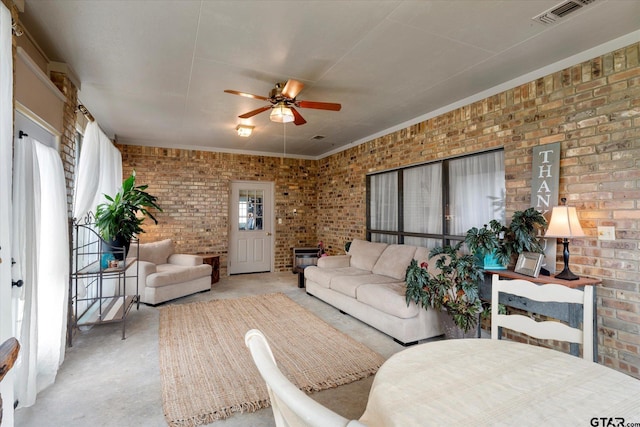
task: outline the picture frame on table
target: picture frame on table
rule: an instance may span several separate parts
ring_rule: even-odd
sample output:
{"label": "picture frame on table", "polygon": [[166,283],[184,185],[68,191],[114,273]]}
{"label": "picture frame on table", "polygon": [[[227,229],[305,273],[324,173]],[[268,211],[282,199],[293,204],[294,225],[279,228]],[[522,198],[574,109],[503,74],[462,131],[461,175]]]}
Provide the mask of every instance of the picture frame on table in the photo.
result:
{"label": "picture frame on table", "polygon": [[518,273],[536,278],[539,274],[544,257],[544,254],[535,253],[531,252],[522,252],[519,256],[514,269],[515,272]]}

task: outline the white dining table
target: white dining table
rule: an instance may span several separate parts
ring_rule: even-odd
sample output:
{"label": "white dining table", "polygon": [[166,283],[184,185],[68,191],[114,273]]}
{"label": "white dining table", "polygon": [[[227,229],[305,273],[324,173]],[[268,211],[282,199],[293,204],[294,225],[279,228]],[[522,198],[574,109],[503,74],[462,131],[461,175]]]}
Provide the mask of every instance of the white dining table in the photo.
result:
{"label": "white dining table", "polygon": [[[505,340],[479,339],[439,340],[418,345],[395,354],[382,365],[374,379],[366,409],[360,421],[368,425],[383,426],[517,426],[595,426],[640,423],[640,380],[609,368],[559,351]],[[611,424],[604,423],[602,418],[611,419]],[[599,419],[594,425],[593,418]]]}

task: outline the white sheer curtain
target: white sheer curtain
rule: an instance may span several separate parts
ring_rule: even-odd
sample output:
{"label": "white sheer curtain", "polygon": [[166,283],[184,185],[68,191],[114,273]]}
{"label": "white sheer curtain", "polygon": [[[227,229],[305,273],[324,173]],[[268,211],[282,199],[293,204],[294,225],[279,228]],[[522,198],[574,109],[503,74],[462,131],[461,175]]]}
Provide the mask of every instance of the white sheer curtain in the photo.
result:
{"label": "white sheer curtain", "polygon": [[[434,163],[403,170],[403,178],[404,230],[413,233],[441,234],[443,225],[442,218],[442,163]],[[403,240],[405,244],[432,248],[440,244],[442,240],[429,238],[406,236]]]}
{"label": "white sheer curtain", "polygon": [[99,127],[96,122],[89,122],[86,127],[78,167],[73,215],[76,220],[80,220],[89,212],[95,213],[96,206],[104,201],[104,194],[114,195],[122,183],[122,161],[121,154]]}
{"label": "white sheer curtain", "polygon": [[23,280],[24,286],[14,289],[15,334],[22,347],[16,366],[15,397],[23,407],[35,403],[37,393],[53,383],[58,369],[64,358],[69,273],[68,232],[65,177],[61,159],[56,151],[28,137],[24,137],[14,142],[13,209],[12,252],[16,263],[13,269],[13,280]]}
{"label": "white sheer curtain", "polygon": [[[398,219],[397,172],[392,172],[370,176],[370,217],[371,229],[377,230],[394,231],[398,231]],[[373,234],[372,241],[391,243],[396,242],[396,237],[382,234]]]}
{"label": "white sheer curtain", "polygon": [[408,232],[438,234],[442,233],[442,178],[441,174],[442,168],[442,163],[436,163],[407,169],[403,171],[404,218],[404,230]]}
{"label": "white sheer curtain", "polygon": [[[10,13],[6,6],[0,2],[0,256],[1,260],[0,265],[0,344],[13,335],[11,268],[11,207],[12,164],[13,107],[13,75],[12,52],[11,17]],[[0,384],[0,393],[4,401],[3,421],[8,427],[13,425],[13,412],[11,404],[13,400],[13,386],[14,370],[11,370]]]}
{"label": "white sheer curtain", "polygon": [[449,213],[451,217],[451,228],[450,233],[454,235],[464,235],[470,227],[481,227],[494,218],[504,223],[505,209],[504,197],[505,191],[504,156],[503,150],[479,155],[475,155],[449,161],[449,189],[450,198]]}

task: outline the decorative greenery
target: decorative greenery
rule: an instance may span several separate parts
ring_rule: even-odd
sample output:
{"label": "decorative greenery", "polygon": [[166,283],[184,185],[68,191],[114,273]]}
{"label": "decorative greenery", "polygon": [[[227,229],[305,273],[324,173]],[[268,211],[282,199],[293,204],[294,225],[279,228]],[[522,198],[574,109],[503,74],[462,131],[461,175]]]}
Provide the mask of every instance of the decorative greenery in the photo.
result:
{"label": "decorative greenery", "polygon": [[500,263],[507,265],[511,260],[512,256],[526,251],[530,252],[543,253],[543,249],[538,240],[538,230],[546,226],[547,222],[543,215],[534,208],[530,207],[524,211],[514,211],[510,225],[506,227],[496,220],[492,220],[481,228],[473,227],[466,232],[465,242],[471,251],[482,256],[494,253]]}
{"label": "decorative greenery", "polygon": [[539,242],[538,235],[538,230],[547,226],[547,222],[543,215],[532,206],[524,211],[518,211],[514,212],[511,222],[509,226],[507,238],[511,243],[513,253],[519,254],[525,251],[539,253],[543,253],[543,249]]}
{"label": "decorative greenery", "polygon": [[98,206],[96,212],[96,225],[102,238],[107,241],[119,238],[124,242],[129,242],[133,236],[144,232],[141,226],[146,215],[150,218],[157,224],[157,220],[146,208],[154,208],[161,212],[162,210],[156,203],[157,197],[151,195],[145,191],[149,185],[135,186],[135,170],[130,177],[125,180],[122,186],[114,197],[104,194],[109,203],[103,203]]}
{"label": "decorative greenery", "polygon": [[435,265],[439,272],[436,276],[432,275],[427,271],[427,263],[418,264],[416,260],[412,261],[406,272],[406,301],[408,306],[412,301],[426,309],[431,307],[437,310],[444,310],[450,315],[457,326],[466,332],[477,326],[478,318],[483,309],[479,296],[479,285],[483,277],[482,270],[476,265],[473,255],[460,255],[461,242],[455,246],[435,247],[429,254],[430,258],[436,257]]}

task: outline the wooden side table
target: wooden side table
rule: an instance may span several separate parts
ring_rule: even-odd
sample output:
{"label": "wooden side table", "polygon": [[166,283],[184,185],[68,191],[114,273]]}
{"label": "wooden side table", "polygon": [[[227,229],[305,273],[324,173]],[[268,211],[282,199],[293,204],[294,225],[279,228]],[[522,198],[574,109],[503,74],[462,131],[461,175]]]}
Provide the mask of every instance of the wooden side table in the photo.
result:
{"label": "wooden side table", "polygon": [[203,258],[203,262],[212,266],[211,283],[212,284],[219,282],[220,276],[220,255],[216,254],[198,254]]}

